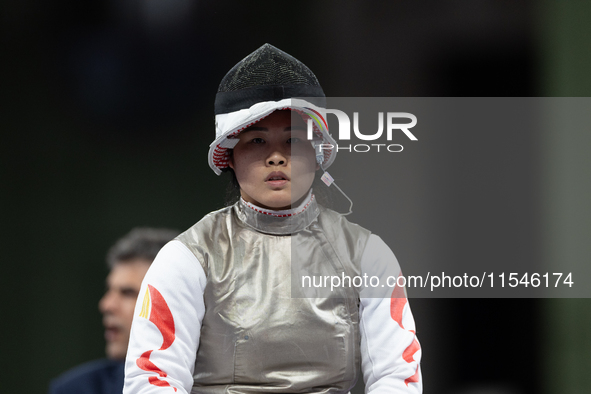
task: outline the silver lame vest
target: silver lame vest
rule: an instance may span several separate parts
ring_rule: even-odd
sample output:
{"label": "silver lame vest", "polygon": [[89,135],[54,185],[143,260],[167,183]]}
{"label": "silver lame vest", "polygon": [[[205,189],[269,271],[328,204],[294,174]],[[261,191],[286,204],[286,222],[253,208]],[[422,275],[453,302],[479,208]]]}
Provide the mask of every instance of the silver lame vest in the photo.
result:
{"label": "silver lame vest", "polygon": [[313,198],[304,211],[289,217],[277,217],[258,212],[240,201],[233,206],[211,213],[178,237],[195,255],[205,271],[207,282],[204,292],[205,310],[196,358],[192,393],[208,394],[229,393],[347,393],[356,382],[360,363],[359,300],[356,288],[343,289],[343,297],[317,298],[304,298],[292,284],[303,273],[313,275],[359,275],[361,258],[370,232],[348,221],[338,213],[318,206]]}

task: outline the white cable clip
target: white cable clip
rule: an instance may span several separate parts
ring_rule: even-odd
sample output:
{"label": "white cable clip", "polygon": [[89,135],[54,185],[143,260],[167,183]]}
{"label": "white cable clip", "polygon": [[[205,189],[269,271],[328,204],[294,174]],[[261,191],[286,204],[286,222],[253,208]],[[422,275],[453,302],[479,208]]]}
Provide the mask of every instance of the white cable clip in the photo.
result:
{"label": "white cable clip", "polygon": [[337,188],[340,193],[348,200],[350,204],[349,211],[346,213],[341,213],[341,215],[345,216],[351,214],[352,212],[353,203],[352,201],[342,190],[336,183],[331,175],[326,171],[321,163],[318,164],[320,164],[320,168],[323,172],[323,174],[320,179],[329,187],[334,184],[334,187]]}
{"label": "white cable clip", "polygon": [[328,186],[332,186],[331,185],[334,181],[333,177],[327,172],[324,172],[320,179]]}

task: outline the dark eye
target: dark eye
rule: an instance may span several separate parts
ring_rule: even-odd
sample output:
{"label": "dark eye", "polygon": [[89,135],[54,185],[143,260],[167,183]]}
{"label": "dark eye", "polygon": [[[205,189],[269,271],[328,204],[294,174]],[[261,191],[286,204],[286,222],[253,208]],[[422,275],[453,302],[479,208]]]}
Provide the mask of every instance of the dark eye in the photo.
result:
{"label": "dark eye", "polygon": [[297,143],[301,142],[301,139],[296,137],[292,137],[290,138],[289,138],[287,142],[293,144],[293,143]]}
{"label": "dark eye", "polygon": [[258,137],[251,140],[251,142],[255,144],[261,144],[265,142],[264,139]]}
{"label": "dark eye", "polygon": [[133,289],[123,288],[125,289],[121,289],[121,295],[128,298],[137,298],[138,292],[137,290]]}

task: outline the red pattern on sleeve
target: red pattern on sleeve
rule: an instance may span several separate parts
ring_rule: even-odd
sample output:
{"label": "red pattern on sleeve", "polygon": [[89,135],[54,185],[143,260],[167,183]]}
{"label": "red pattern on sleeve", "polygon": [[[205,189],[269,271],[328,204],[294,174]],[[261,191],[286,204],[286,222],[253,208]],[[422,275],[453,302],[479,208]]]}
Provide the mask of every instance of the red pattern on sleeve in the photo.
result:
{"label": "red pattern on sleeve", "polygon": [[[149,321],[153,323],[158,329],[162,335],[163,339],[162,346],[157,350],[165,350],[171,346],[175,339],[175,330],[174,319],[170,310],[164,298],[158,290],[150,284],[148,287],[150,296],[151,306]],[[164,378],[168,375],[158,368],[150,359],[153,349],[143,353],[135,363],[144,371],[157,373],[160,377],[152,376],[148,378],[149,383],[156,386],[165,387],[172,387],[176,393],[177,388],[172,386],[166,381],[159,378]]]}
{"label": "red pattern on sleeve", "polygon": [[[391,297],[390,311],[392,319],[397,322],[402,329],[405,329],[402,321],[404,308],[408,302],[403,288],[396,286],[393,291]],[[414,354],[420,349],[420,345],[415,337],[412,342],[405,350],[402,355],[403,359],[408,363],[414,362]],[[405,379],[405,384],[414,383],[419,382],[420,377],[419,374],[419,367],[418,365],[413,375]],[[407,330],[414,334],[416,333],[412,330]]]}
{"label": "red pattern on sleeve", "polygon": [[404,380],[406,381],[404,381],[405,383],[407,387],[409,383],[415,383],[419,382],[419,367],[418,364],[415,372],[414,375]]}

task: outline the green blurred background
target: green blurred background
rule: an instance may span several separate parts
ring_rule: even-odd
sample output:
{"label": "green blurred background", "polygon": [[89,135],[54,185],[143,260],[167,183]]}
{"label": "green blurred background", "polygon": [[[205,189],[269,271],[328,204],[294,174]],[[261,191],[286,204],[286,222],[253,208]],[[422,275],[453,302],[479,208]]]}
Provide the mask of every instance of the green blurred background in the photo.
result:
{"label": "green blurred background", "polygon": [[[168,0],[89,0],[1,2],[1,132],[0,202],[2,215],[2,307],[1,393],[46,391],[48,380],[76,364],[105,355],[98,301],[104,289],[106,249],[134,226],[163,226],[184,230],[211,210],[221,208],[227,180],[216,177],[207,165],[206,154],[214,133],[213,101],[217,85],[230,66],[267,41],[302,60],[315,72],[328,96],[588,96],[591,91],[591,3],[580,1],[485,0],[471,1],[434,0],[366,2],[342,1],[264,2]],[[535,393],[591,393],[591,302],[587,300],[437,300],[413,299],[412,304],[423,347],[424,392],[430,393]],[[473,210],[458,205],[453,230],[445,234],[432,233],[391,246],[403,262],[412,263],[414,251],[438,237],[448,240],[448,258],[467,256],[464,245],[471,245],[473,253],[485,253],[475,232],[520,239],[513,250],[501,249],[519,259],[535,260],[546,266],[565,259],[587,267],[591,253],[591,189],[589,180],[591,139],[589,130],[549,127],[515,141],[499,162],[517,163],[510,168],[492,167],[471,175],[488,181],[477,187],[467,182],[466,146],[451,146],[438,154],[457,170],[452,183],[443,186],[468,197]],[[485,224],[495,216],[496,178],[514,193],[508,200],[518,214],[518,226],[497,224],[491,231]],[[427,176],[405,185],[425,195],[424,205],[436,197],[438,184]],[[401,233],[416,223],[400,220]]]}

